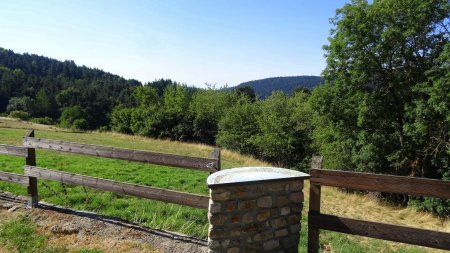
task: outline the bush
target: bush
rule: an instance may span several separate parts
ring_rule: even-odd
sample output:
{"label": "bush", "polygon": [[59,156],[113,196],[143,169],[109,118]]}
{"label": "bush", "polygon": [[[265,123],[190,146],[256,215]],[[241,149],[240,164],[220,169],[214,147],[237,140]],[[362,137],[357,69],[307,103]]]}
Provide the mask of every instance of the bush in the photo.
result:
{"label": "bush", "polygon": [[110,125],[112,130],[117,132],[124,133],[132,133],[131,128],[131,121],[133,109],[124,107],[122,106],[118,106],[113,109],[113,110],[111,114],[111,121]]}
{"label": "bush", "polygon": [[9,117],[14,118],[20,119],[23,120],[27,120],[29,118],[29,114],[27,112],[21,111],[11,111],[9,115]]}
{"label": "bush", "polygon": [[39,118],[32,118],[30,121],[34,123],[47,125],[51,125],[54,124],[53,119],[49,117],[41,117]]}
{"label": "bush", "polygon": [[78,119],[74,120],[72,124],[72,128],[79,130],[86,130],[90,127],[89,126],[88,122],[84,119]]}
{"label": "bush", "polygon": [[89,129],[89,125],[87,119],[87,115],[85,111],[79,106],[72,106],[74,107],[69,107],[64,109],[61,115],[60,120],[60,126],[66,128],[72,128],[76,129],[85,130]]}

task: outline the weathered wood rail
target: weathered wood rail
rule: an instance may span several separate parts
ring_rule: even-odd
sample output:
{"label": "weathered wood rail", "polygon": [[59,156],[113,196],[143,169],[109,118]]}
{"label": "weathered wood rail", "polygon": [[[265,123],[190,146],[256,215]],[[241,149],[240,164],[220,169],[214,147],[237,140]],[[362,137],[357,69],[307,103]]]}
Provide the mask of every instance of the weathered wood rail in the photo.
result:
{"label": "weathered wood rail", "polygon": [[211,172],[215,172],[218,171],[217,158],[210,158],[194,157],[170,154],[159,153],[146,151],[134,150],[102,146],[87,144],[83,144],[68,142],[57,140],[46,139],[30,137],[24,137],[23,142],[23,146],[38,149],[43,149],[80,154],[108,158],[131,161],[148,163],[200,170]]}
{"label": "weathered wood rail", "polygon": [[24,185],[28,187],[29,201],[30,206],[35,207],[38,203],[38,197],[37,178],[64,183],[83,186],[116,193],[183,205],[199,208],[208,209],[209,197],[200,195],[146,186],[121,182],[105,179],[69,173],[61,171],[42,168],[36,166],[36,154],[35,149],[42,149],[108,158],[138,162],[149,163],[191,169],[204,171],[212,173],[220,170],[220,148],[215,148],[211,155],[211,158],[194,157],[145,151],[78,143],[38,138],[34,138],[34,130],[30,130],[23,139],[23,147],[7,145],[0,145],[0,154],[19,156],[25,158],[24,175],[0,171],[0,180]]}
{"label": "weathered wood rail", "polygon": [[[27,148],[23,147],[16,146],[10,145],[2,145],[4,144],[0,145],[0,154],[5,155],[23,157],[27,159],[29,155],[27,151],[28,151]],[[25,186],[29,186],[29,178],[23,175],[18,174],[14,173],[0,171],[0,181],[5,181],[7,182],[20,184]]]}
{"label": "weathered wood rail", "polygon": [[38,178],[70,184],[84,186],[95,189],[113,192],[115,193],[133,196],[161,201],[189,206],[199,208],[208,208],[209,198],[205,196],[193,194],[170,190],[121,182],[105,179],[69,173],[32,166],[26,166],[24,167],[25,175]]}
{"label": "weathered wood rail", "polygon": [[347,218],[320,213],[321,186],[329,186],[368,191],[396,193],[406,194],[418,196],[427,196],[448,199],[450,198],[450,181],[428,179],[374,174],[368,173],[361,173],[342,171],[324,170],[320,169],[321,165],[321,157],[314,157],[312,163],[310,173],[310,201],[308,225],[309,229],[308,236],[308,252],[314,253],[319,251],[319,233],[320,229],[398,242],[446,250],[450,250],[450,233],[441,232],[422,229]]}

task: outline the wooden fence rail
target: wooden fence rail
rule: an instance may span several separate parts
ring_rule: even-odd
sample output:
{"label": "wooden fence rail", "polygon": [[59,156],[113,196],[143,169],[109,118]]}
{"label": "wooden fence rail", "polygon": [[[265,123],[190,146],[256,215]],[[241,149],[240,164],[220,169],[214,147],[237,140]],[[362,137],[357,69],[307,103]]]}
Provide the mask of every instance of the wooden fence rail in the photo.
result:
{"label": "wooden fence rail", "polygon": [[200,195],[146,186],[119,182],[111,180],[92,177],[43,168],[36,167],[36,153],[35,149],[43,149],[109,158],[171,166],[206,171],[212,173],[220,170],[220,148],[215,148],[210,158],[194,157],[145,151],[76,143],[47,139],[35,138],[34,130],[29,130],[23,140],[23,147],[7,145],[0,145],[0,154],[19,156],[25,158],[24,175],[0,171],[0,181],[3,181],[20,184],[27,186],[29,198],[28,205],[34,208],[38,203],[38,188],[37,179],[39,178],[88,187],[100,190],[110,191],[115,193],[145,198],[194,207],[199,208],[207,209],[209,204],[209,197]]}
{"label": "wooden fence rail", "polygon": [[14,173],[4,172],[0,172],[0,181],[2,181],[14,183],[20,184],[28,187],[29,183],[28,177],[18,174]]}
{"label": "wooden fence rail", "polygon": [[32,166],[24,166],[25,176],[28,176],[50,180],[70,184],[84,186],[100,190],[108,191],[116,193],[167,202],[199,208],[208,208],[209,198],[205,196],[181,192],[133,184],[126,183],[105,179],[69,173]]}
{"label": "wooden fence rail", "polygon": [[324,214],[320,214],[321,186],[329,186],[360,190],[407,194],[419,196],[427,196],[450,199],[450,181],[446,181],[429,179],[383,175],[342,171],[324,170],[320,169],[321,165],[321,157],[314,157],[311,164],[310,177],[310,204],[308,224],[309,229],[308,236],[308,252],[317,253],[319,249],[319,231],[321,229],[374,238],[423,246],[440,249],[450,250],[450,233],[439,232],[416,228],[359,220]]}
{"label": "wooden fence rail", "polygon": [[0,154],[15,156],[23,157],[27,157],[27,148],[8,145],[0,145]]}
{"label": "wooden fence rail", "polygon": [[159,153],[146,151],[134,150],[102,146],[87,144],[83,144],[54,140],[30,137],[23,137],[23,146],[31,148],[43,149],[87,155],[124,160],[172,166],[206,171],[211,172],[215,172],[219,170],[218,165],[218,159],[214,158],[210,158],[194,157],[170,154]]}

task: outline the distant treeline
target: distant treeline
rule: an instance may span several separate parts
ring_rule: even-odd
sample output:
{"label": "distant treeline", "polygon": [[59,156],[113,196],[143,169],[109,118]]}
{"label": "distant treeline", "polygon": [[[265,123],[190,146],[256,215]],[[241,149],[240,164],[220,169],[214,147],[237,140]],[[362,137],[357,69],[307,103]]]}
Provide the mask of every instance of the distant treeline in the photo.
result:
{"label": "distant treeline", "polygon": [[[40,117],[39,121],[45,121],[46,116],[63,126],[84,129],[109,128],[118,132],[169,139],[214,144],[262,159],[284,167],[305,169],[312,153],[323,155],[326,168],[433,178],[450,180],[450,7],[448,0],[381,0],[370,3],[366,1],[354,1],[337,10],[326,51],[327,66],[323,73],[325,83],[311,90],[299,89],[289,95],[277,91],[263,100],[257,98],[252,87],[240,87],[234,90],[195,89],[167,80],[159,80],[145,85],[97,70],[77,66],[72,62],[61,62],[32,55],[19,55],[7,50],[0,50],[0,111],[19,117]],[[403,202],[446,216],[450,215],[450,200],[404,196]]]}

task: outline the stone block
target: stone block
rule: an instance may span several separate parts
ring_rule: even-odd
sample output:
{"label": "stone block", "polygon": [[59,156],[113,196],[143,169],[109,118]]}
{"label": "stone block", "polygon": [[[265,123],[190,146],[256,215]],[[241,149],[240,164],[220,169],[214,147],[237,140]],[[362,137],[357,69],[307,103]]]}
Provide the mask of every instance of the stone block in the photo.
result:
{"label": "stone block", "polygon": [[220,213],[222,208],[222,204],[219,202],[210,202],[209,208],[209,212],[212,213]]}
{"label": "stone block", "polygon": [[303,207],[303,205],[301,204],[294,204],[296,205],[291,205],[291,209],[292,213],[297,214],[301,214]]}
{"label": "stone block", "polygon": [[238,209],[241,210],[247,210],[252,209],[256,207],[256,200],[243,200],[238,202]]}
{"label": "stone block", "polygon": [[217,249],[221,247],[221,244],[219,240],[210,240],[212,239],[208,240],[208,248],[211,249]]}
{"label": "stone block", "polygon": [[272,197],[270,196],[263,196],[265,197],[261,197],[257,199],[257,206],[260,208],[268,208],[272,207],[273,201],[272,202]]}
{"label": "stone block", "polygon": [[213,192],[212,190],[210,196],[211,200],[216,201],[223,201],[230,200],[230,197],[231,195],[229,191],[219,192],[218,193],[215,189]]}
{"label": "stone block", "polygon": [[292,191],[300,191],[302,190],[304,185],[303,186],[303,181],[294,181],[289,183],[289,190]]}
{"label": "stone block", "polygon": [[255,215],[251,213],[245,213],[242,217],[242,222],[243,224],[247,224],[252,222],[254,221],[254,217]]}
{"label": "stone block", "polygon": [[273,239],[268,241],[267,241],[263,243],[263,247],[264,251],[267,251],[272,250],[278,247],[279,245],[279,241],[275,239]]}
{"label": "stone block", "polygon": [[292,194],[291,192],[289,199],[294,203],[302,203],[303,201],[303,193],[301,192],[293,192]]}
{"label": "stone block", "polygon": [[226,201],[225,203],[224,201],[223,208],[224,206],[224,211],[229,212],[231,212],[237,208],[237,201]]}
{"label": "stone block", "polygon": [[271,230],[267,230],[267,231],[262,232],[255,235],[253,239],[256,242],[263,241],[273,238],[274,235],[272,231]]}
{"label": "stone block", "polygon": [[280,197],[279,195],[276,199],[276,206],[278,207],[285,206],[289,203],[289,199],[288,196],[282,195]]}
{"label": "stone block", "polygon": [[290,215],[288,218],[288,223],[292,225],[293,224],[298,224],[300,222],[301,218],[302,217],[298,214],[294,214],[296,215]]}
{"label": "stone block", "polygon": [[232,216],[230,220],[231,224],[238,224],[241,222],[241,218],[240,215],[236,215]]}
{"label": "stone block", "polygon": [[285,182],[278,182],[276,183],[272,183],[268,184],[268,187],[269,191],[276,193],[277,192],[284,192],[289,190],[289,184]]}
{"label": "stone block", "polygon": [[291,212],[291,211],[290,207],[284,207],[280,209],[280,215],[285,216],[289,215]]}
{"label": "stone block", "polygon": [[284,237],[288,235],[289,233],[288,229],[284,228],[276,231],[275,232],[275,237]]}
{"label": "stone block", "polygon": [[219,215],[214,215],[210,216],[209,221],[211,225],[216,226],[223,226],[228,221],[228,217],[225,215],[221,215],[217,214]]}
{"label": "stone block", "polygon": [[233,247],[231,248],[230,248],[225,252],[230,253],[240,253],[240,251],[238,247]]}
{"label": "stone block", "polygon": [[218,239],[224,238],[228,237],[228,231],[224,231],[223,229],[210,228],[208,234],[209,239],[213,240]]}
{"label": "stone block", "polygon": [[287,225],[286,219],[283,217],[281,217],[270,221],[270,226],[271,224],[272,228],[277,229],[283,227]]}
{"label": "stone block", "polygon": [[257,215],[257,221],[262,222],[262,221],[266,221],[270,216],[271,213],[270,210],[264,210],[260,211]]}

